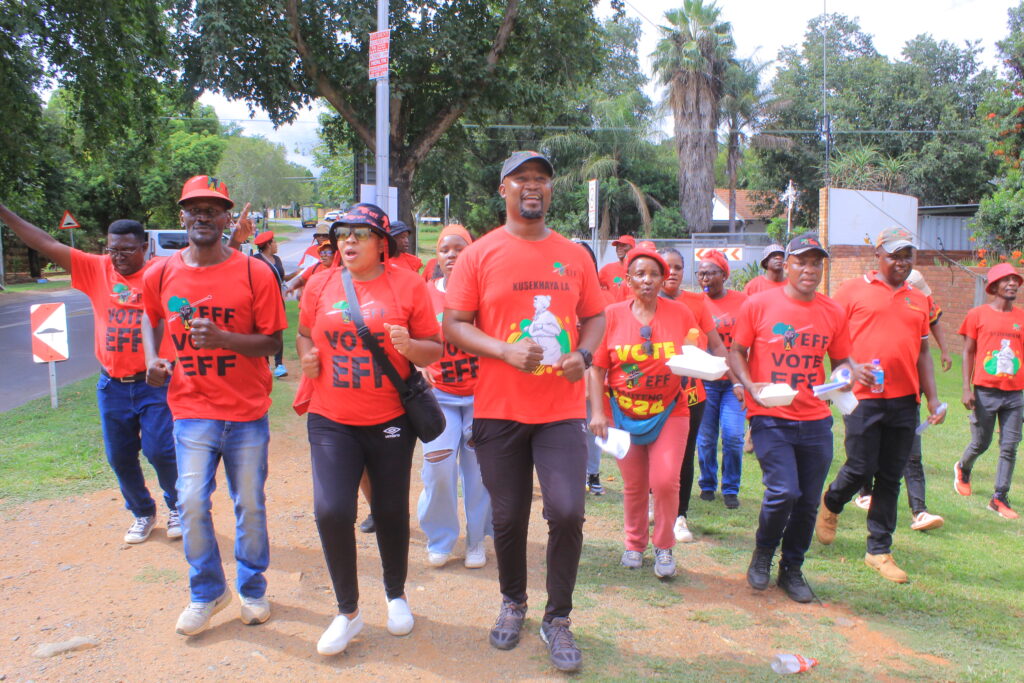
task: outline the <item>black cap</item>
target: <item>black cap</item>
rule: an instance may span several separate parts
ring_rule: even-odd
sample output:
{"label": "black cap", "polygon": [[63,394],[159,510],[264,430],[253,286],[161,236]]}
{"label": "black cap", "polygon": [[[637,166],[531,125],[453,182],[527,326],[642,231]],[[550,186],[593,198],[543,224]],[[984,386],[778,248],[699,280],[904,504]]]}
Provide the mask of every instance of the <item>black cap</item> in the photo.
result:
{"label": "black cap", "polygon": [[785,254],[786,256],[802,254],[811,251],[819,251],[824,257],[829,257],[829,253],[819,240],[817,235],[813,233],[808,233],[795,237],[788,243]]}
{"label": "black cap", "polygon": [[396,237],[401,234],[406,232],[410,232],[411,228],[407,224],[400,220],[396,220],[391,222],[390,227],[390,236]]}
{"label": "black cap", "polygon": [[542,162],[547,168],[550,175],[553,176],[554,172],[553,166],[547,157],[535,151],[517,151],[512,154],[503,164],[501,172],[500,182],[506,177],[528,161],[537,160]]}

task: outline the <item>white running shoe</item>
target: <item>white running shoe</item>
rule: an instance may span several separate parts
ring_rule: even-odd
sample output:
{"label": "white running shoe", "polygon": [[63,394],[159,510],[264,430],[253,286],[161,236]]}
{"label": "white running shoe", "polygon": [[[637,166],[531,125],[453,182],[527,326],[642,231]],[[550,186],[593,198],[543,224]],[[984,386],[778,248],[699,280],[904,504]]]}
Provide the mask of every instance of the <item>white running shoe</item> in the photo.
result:
{"label": "white running shoe", "polygon": [[124,536],[124,543],[135,544],[141,543],[148,539],[155,525],[155,516],[147,516],[135,517],[133,522]]}
{"label": "white running shoe", "polygon": [[240,614],[240,618],[243,623],[249,625],[255,625],[264,623],[271,617],[271,609],[269,601],[266,597],[252,598],[244,596],[240,596],[241,607]]}
{"label": "white running shoe", "polygon": [[180,516],[177,510],[169,510],[166,528],[166,535],[168,539],[177,539],[181,538],[183,534],[183,530],[181,525]]}
{"label": "white running shoe", "polygon": [[176,632],[181,635],[190,636],[200,633],[207,629],[212,616],[222,610],[231,602],[232,594],[229,589],[225,589],[224,593],[213,602],[191,602],[179,616],[176,626]]}
{"label": "white running shoe", "polygon": [[673,555],[672,549],[663,549],[655,547],[654,551],[655,555],[654,572],[658,578],[667,578],[675,575],[676,565]]}
{"label": "white running shoe", "polygon": [[427,559],[428,563],[431,567],[438,568],[444,567],[450,558],[450,553],[436,553],[427,551]]}
{"label": "white running shoe", "polygon": [[482,541],[474,545],[467,547],[464,563],[465,567],[473,569],[477,568],[481,568],[485,566],[487,562],[485,543]]}
{"label": "white running shoe", "polygon": [[929,513],[926,511],[922,511],[913,517],[910,527],[913,530],[923,531],[935,529],[942,527],[944,523],[944,519],[940,516]]}
{"label": "white running shoe", "polygon": [[686,517],[682,515],[677,517],[674,526],[674,535],[677,542],[688,543],[695,541],[692,533],[688,528]]}
{"label": "white running shoe", "polygon": [[857,507],[861,509],[868,510],[870,509],[872,497],[871,495],[861,495],[856,498],[854,502]]}
{"label": "white running shoe", "polygon": [[360,613],[356,613],[356,615],[350,618],[340,615],[336,617],[322,635],[317,644],[317,652],[322,655],[334,655],[343,652],[351,640],[362,631],[364,624]]}
{"label": "white running shoe", "polygon": [[403,636],[408,634],[413,630],[414,624],[414,618],[407,602],[404,598],[397,598],[392,600],[387,601],[388,612],[387,629],[390,634],[397,636]]}

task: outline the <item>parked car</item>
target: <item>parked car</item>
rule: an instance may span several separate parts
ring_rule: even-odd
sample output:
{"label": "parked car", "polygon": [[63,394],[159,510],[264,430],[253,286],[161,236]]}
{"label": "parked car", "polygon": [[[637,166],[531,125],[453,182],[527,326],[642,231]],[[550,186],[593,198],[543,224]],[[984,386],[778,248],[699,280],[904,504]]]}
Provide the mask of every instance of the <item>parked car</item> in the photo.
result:
{"label": "parked car", "polygon": [[[173,230],[151,229],[147,231],[148,241],[146,259],[156,256],[169,256],[188,246],[187,231],[179,229]],[[246,242],[242,247],[241,251],[249,256],[252,252],[252,245]],[[230,239],[229,235],[224,234],[221,241],[226,245]]]}
{"label": "parked car", "polygon": [[333,211],[327,212],[324,216],[323,220],[329,223],[332,223],[340,218],[345,213],[340,210]]}

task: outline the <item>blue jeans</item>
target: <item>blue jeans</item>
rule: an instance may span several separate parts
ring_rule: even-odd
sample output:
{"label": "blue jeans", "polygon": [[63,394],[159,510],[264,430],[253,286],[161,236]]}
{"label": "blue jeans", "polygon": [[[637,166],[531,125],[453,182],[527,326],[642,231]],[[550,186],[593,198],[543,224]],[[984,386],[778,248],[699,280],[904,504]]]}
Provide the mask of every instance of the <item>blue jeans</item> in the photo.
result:
{"label": "blue jeans", "polygon": [[745,423],[745,411],[734,394],[729,379],[704,382],[706,393],[705,409],[697,439],[698,460],[700,468],[699,487],[702,491],[715,491],[718,483],[717,478],[718,469],[717,454],[718,435],[721,428],[722,454],[721,490],[723,494],[738,494],[741,479],[742,457]]}
{"label": "blue jeans", "polygon": [[[587,452],[587,465],[586,469],[587,475],[600,474],[601,456],[602,455],[600,447],[596,444],[596,436],[588,430],[586,434]],[[591,418],[591,411],[589,401],[587,401],[587,424],[588,426]]]}
{"label": "blue jeans", "polygon": [[176,485],[177,471],[172,426],[172,418],[167,405],[167,387],[150,387],[145,382],[123,383],[101,374],[96,387],[97,398],[107,459],[118,481],[127,509],[135,516],[153,516],[156,512],[156,504],[147,487],[139,458],[140,448],[154,468],[168,509],[176,509],[177,503]]}
{"label": "blue jeans", "polygon": [[[466,547],[474,546],[484,540],[485,535],[493,535],[492,514],[489,494],[483,484],[475,450],[467,445],[471,435],[473,415],[473,396],[458,396],[434,388],[434,392],[446,419],[446,428],[438,438],[423,445],[422,477],[424,486],[418,501],[417,512],[420,525],[427,537],[428,552],[447,554],[451,553],[459,536],[460,528],[458,505],[458,488],[461,481],[466,522]],[[431,462],[432,455],[445,451],[451,452],[445,458]]]}
{"label": "blue jeans", "polygon": [[762,481],[765,488],[755,540],[757,547],[774,550],[782,542],[782,565],[801,567],[806,552],[810,546],[823,487],[833,456],[832,417],[809,421],[797,421],[758,415],[751,418],[751,436],[763,474]]}
{"label": "blue jeans", "polygon": [[263,574],[269,563],[269,546],[266,518],[264,486],[267,478],[269,431],[268,420],[265,416],[255,421],[240,422],[200,419],[183,419],[174,421],[174,435],[177,452],[178,474],[178,504],[181,515],[185,555],[190,567],[189,576],[192,600],[196,602],[211,602],[220,596],[227,587],[211,514],[211,496],[216,487],[217,464],[223,459],[229,493],[234,506],[236,529],[234,552],[237,563],[237,590],[243,597],[258,598],[265,594],[266,580]]}

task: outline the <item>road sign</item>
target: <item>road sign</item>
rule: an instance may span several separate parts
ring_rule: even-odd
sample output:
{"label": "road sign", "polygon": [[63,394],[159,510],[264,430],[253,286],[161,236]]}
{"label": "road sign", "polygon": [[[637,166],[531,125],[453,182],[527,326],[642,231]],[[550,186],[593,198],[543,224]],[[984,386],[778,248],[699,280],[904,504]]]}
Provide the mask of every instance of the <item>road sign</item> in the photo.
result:
{"label": "road sign", "polygon": [[30,306],[30,325],[32,333],[32,346],[33,360],[38,363],[67,360],[69,356],[69,349],[67,331],[66,307],[64,303],[45,303]]}
{"label": "road sign", "polygon": [[740,247],[727,247],[718,249],[708,248],[694,248],[694,257],[695,261],[703,260],[707,254],[713,251],[718,251],[724,254],[727,260],[732,261],[738,261],[742,260],[742,253],[743,249]]}
{"label": "road sign", "polygon": [[389,69],[389,60],[390,30],[385,30],[370,33],[369,59],[369,79],[373,80],[387,77]]}
{"label": "road sign", "polygon": [[59,229],[72,229],[81,227],[79,224],[69,211],[65,210],[59,225]]}

